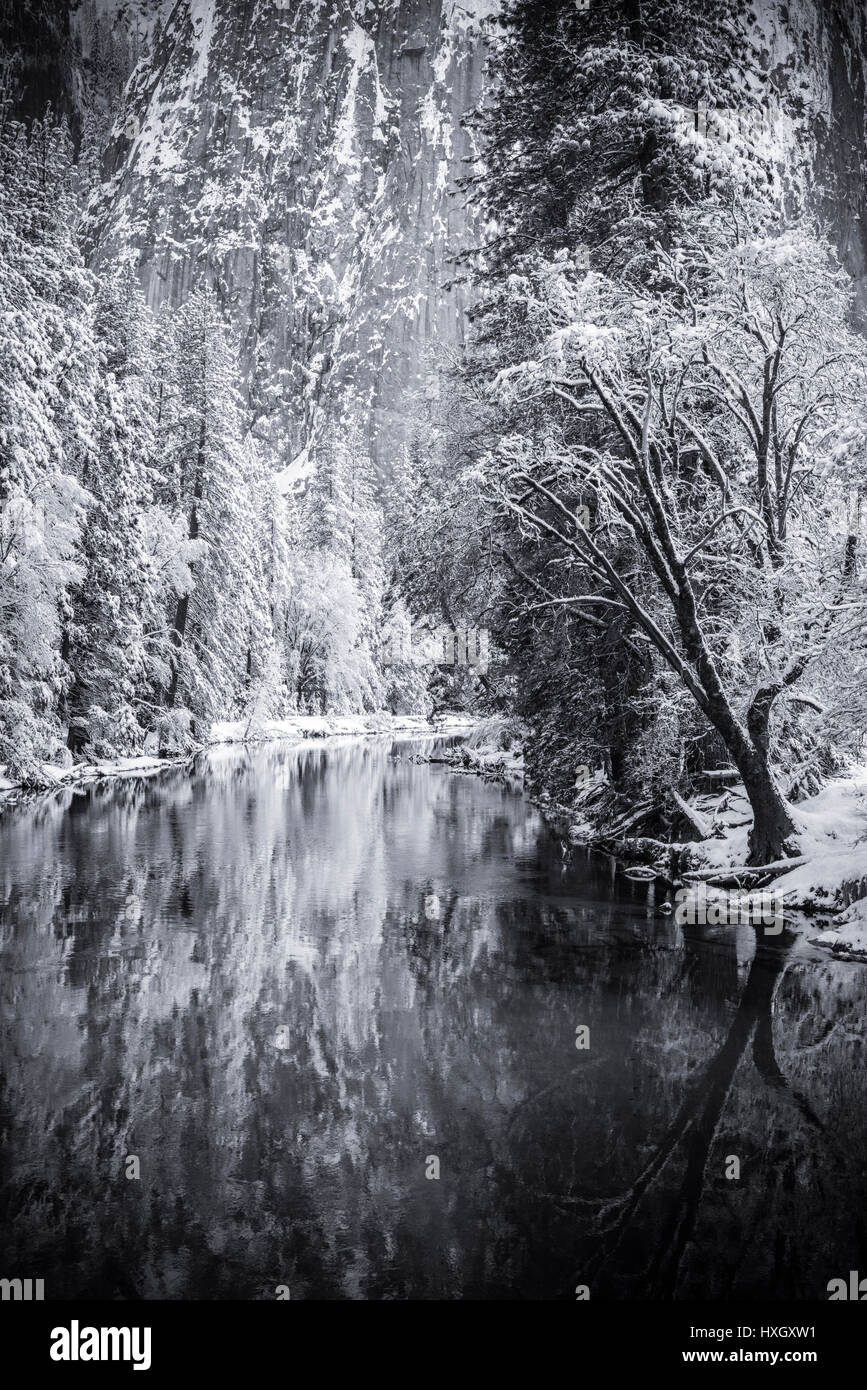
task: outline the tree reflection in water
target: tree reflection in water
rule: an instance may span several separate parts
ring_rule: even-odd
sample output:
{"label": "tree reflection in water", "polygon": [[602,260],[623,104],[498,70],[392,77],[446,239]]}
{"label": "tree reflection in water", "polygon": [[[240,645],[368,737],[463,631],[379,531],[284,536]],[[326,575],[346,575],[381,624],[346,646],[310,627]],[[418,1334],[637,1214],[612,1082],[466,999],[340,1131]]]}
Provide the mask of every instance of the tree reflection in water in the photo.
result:
{"label": "tree reflection in water", "polygon": [[[6,1268],[45,1277],[48,1296],[271,1298],[282,1283],[298,1298],[573,1298],[576,1283],[589,1283],[593,1297],[824,1297],[828,1278],[866,1263],[862,1025],[866,992],[862,967],[818,960],[797,943],[758,943],[749,929],[682,929],[648,909],[640,888],[612,879],[609,862],[565,852],[520,794],[406,759],[409,747],[382,743],[213,754],[194,769],[64,795],[9,814],[0,823],[4,1150],[0,1214]],[[741,1158],[740,1181],[725,1179],[726,1155]],[[575,1050],[576,1025],[590,1027],[590,1050]],[[124,1177],[128,1154],[140,1156],[141,1180]],[[440,1180],[425,1178],[426,1156],[439,1156]]]}

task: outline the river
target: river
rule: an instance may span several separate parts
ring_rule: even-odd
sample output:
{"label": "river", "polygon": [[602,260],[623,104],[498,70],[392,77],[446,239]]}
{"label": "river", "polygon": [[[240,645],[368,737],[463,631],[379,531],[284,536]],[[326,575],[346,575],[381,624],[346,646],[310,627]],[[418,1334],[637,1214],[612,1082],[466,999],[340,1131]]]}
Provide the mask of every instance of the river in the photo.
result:
{"label": "river", "polygon": [[0,1234],[4,1276],[44,1277],[47,1298],[546,1299],[604,1298],[825,1298],[828,1280],[867,1267],[867,1108],[864,1103],[867,972],[788,937],[758,940],[752,927],[681,927],[604,858],[568,848],[519,791],[411,759],[421,744],[382,740],[214,751],[187,769],[79,788],[9,810],[0,819],[0,987],[2,995]]}

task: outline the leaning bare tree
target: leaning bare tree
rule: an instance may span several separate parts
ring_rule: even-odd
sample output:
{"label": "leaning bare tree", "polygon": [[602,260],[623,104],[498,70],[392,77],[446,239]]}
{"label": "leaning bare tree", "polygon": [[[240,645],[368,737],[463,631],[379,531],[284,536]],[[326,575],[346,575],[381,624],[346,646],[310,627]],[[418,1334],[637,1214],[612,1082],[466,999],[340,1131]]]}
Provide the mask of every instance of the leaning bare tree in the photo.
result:
{"label": "leaning bare tree", "polygon": [[[750,862],[765,865],[795,852],[796,826],[772,770],[771,711],[827,653],[854,573],[855,542],[842,519],[846,480],[834,449],[835,431],[863,398],[864,358],[861,342],[846,330],[847,286],[825,246],[807,230],[764,236],[715,210],[703,219],[695,215],[676,252],[658,248],[654,281],[638,290],[613,283],[600,274],[578,275],[564,252],[512,286],[510,292],[523,297],[522,321],[536,326],[535,356],[500,371],[493,386],[500,399],[545,422],[527,433],[514,429],[498,441],[491,469],[499,499],[521,529],[557,556],[559,588],[547,601],[597,616],[617,609],[678,678],[723,741],[751,803]],[[811,692],[795,697],[815,706]]]}

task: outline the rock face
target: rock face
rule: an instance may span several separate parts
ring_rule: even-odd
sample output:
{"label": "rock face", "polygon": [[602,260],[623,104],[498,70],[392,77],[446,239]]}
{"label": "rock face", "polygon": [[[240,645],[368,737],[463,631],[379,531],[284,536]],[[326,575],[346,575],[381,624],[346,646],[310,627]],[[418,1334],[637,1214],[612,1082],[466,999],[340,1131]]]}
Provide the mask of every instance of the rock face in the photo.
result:
{"label": "rock face", "polygon": [[104,261],[134,247],[149,304],[180,303],[202,279],[214,285],[239,332],[255,429],[275,446],[279,461],[302,460],[325,420],[347,416],[364,421],[381,464],[399,443],[412,402],[437,395],[439,355],[462,341],[466,299],[451,260],[468,235],[467,215],[454,181],[467,170],[473,147],[460,119],[481,97],[484,22],[493,0],[299,0],[177,0],[150,56],[134,71],[107,155],[96,217],[95,260]]}
{"label": "rock face", "polygon": [[71,34],[70,0],[4,0],[0,12],[0,89],[14,116],[27,122],[42,116],[48,105],[68,122],[74,138],[78,137],[80,130],[80,96],[75,51]]}
{"label": "rock face", "polygon": [[867,105],[865,101],[865,76],[867,72],[867,7],[859,0],[763,0],[756,6],[760,62],[769,93],[778,93],[794,116],[793,145],[789,153],[793,165],[799,166],[806,185],[808,203],[822,217],[837,244],[843,262],[858,286],[858,316],[867,327]]}
{"label": "rock face", "polygon": [[[474,233],[455,179],[468,171],[474,148],[461,119],[482,97],[486,22],[497,12],[499,0],[151,0],[95,0],[95,8],[138,32],[152,31],[154,42],[131,76],[105,157],[104,181],[94,205],[92,254],[97,263],[133,254],[150,305],[177,304],[202,280],[214,285],[239,334],[254,429],[272,444],[277,465],[303,464],[325,420],[343,417],[362,422],[383,469],[404,435],[414,408],[439,395],[442,360],[461,346],[467,296],[452,258]],[[755,70],[744,79],[753,102],[759,89],[786,110],[779,154],[795,204],[805,194],[830,228],[859,289],[859,314],[867,324],[867,136],[865,132],[867,8],[858,0],[753,0]],[[12,89],[25,116],[47,99],[78,121],[75,34],[69,39],[69,0],[55,0],[58,18],[46,27],[47,0],[12,0],[4,33],[19,36]]]}

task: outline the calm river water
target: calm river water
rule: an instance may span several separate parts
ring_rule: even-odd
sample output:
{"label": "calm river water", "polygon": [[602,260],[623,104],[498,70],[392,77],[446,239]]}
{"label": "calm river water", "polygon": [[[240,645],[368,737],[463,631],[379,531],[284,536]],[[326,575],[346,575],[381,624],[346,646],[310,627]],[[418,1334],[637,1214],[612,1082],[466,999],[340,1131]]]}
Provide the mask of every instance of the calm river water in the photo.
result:
{"label": "calm river water", "polygon": [[596,1298],[825,1298],[829,1279],[867,1268],[866,971],[784,938],[757,943],[752,928],[680,927],[602,859],[568,849],[520,793],[411,759],[420,744],[383,741],[217,752],[187,770],[67,792],[0,816],[0,1000],[2,1004],[0,1275],[45,1278],[47,1297],[274,1299],[280,1287],[295,1299],[574,1299],[581,1284]]}

